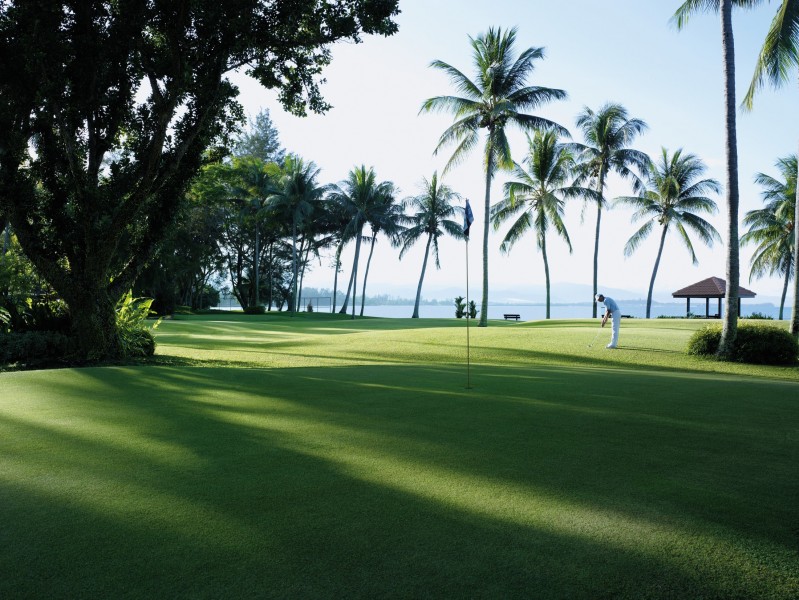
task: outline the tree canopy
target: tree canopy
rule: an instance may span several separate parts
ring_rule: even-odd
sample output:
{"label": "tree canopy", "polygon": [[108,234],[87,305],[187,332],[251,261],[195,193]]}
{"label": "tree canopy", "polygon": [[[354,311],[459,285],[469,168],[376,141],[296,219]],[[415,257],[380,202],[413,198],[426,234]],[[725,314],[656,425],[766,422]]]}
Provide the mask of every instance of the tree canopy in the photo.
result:
{"label": "tree canopy", "polygon": [[118,356],[121,350],[114,320],[113,304],[129,289],[167,231],[188,183],[198,170],[208,147],[225,141],[243,115],[235,99],[238,91],[225,74],[242,68],[267,88],[276,89],[282,106],[296,115],[328,109],[319,89],[321,70],[331,61],[330,44],[339,40],[359,41],[361,33],[389,35],[396,31],[397,0],[177,0],[165,3],[152,0],[15,1],[0,1],[0,176],[0,212],[8,217],[26,254],[70,308],[74,332],[80,340],[79,358],[94,359]]}

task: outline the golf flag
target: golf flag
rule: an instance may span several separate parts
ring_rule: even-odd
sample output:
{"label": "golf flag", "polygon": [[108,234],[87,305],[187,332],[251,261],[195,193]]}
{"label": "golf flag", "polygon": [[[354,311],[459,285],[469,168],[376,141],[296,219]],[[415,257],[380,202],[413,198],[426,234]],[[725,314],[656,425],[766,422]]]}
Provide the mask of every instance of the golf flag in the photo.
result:
{"label": "golf flag", "polygon": [[466,199],[466,203],[464,215],[464,219],[463,232],[467,238],[469,234],[470,227],[474,220],[474,218],[470,204],[468,199]]}

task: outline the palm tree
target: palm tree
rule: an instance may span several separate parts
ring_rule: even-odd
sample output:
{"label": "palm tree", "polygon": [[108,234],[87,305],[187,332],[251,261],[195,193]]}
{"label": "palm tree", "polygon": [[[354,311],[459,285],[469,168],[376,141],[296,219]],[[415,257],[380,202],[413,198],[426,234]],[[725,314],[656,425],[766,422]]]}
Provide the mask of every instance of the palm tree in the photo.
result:
{"label": "palm tree", "polygon": [[427,236],[424,258],[416,296],[412,318],[419,318],[419,308],[423,283],[430,251],[432,246],[436,268],[440,269],[438,240],[442,235],[448,234],[458,239],[464,239],[462,224],[451,219],[458,210],[452,203],[461,199],[461,195],[439,181],[437,172],[434,172],[430,180],[423,178],[421,185],[422,194],[405,199],[406,206],[416,211],[407,218],[409,225],[400,235],[402,247],[399,259],[423,236]]}
{"label": "palm tree", "polygon": [[723,320],[723,328],[717,355],[721,358],[731,357],[735,342],[737,327],[740,274],[738,215],[739,199],[736,116],[734,43],[732,25],[732,6],[750,7],[758,4],[763,0],[687,0],[678,9],[672,19],[678,29],[682,29],[687,22],[691,14],[701,11],[714,11],[720,15],[723,68],[724,111],[725,117],[726,193],[727,214],[726,225],[727,252],[726,263],[726,277],[727,283],[725,296],[726,304]]}
{"label": "palm tree", "polygon": [[[582,132],[586,144],[573,143],[570,147],[579,157],[578,171],[580,175],[577,180],[580,183],[592,181],[595,185],[595,193],[588,198],[595,200],[597,206],[594,246],[593,269],[593,293],[592,298],[596,296],[598,288],[599,244],[602,212],[605,205],[604,192],[608,175],[613,172],[621,176],[632,180],[634,191],[640,190],[640,180],[631,169],[645,170],[649,162],[648,156],[644,153],[629,147],[634,138],[646,130],[647,126],[645,122],[636,118],[629,118],[627,110],[621,104],[607,103],[596,112],[587,107],[577,116],[576,125]],[[597,318],[597,304],[592,301],[592,317]]]}
{"label": "palm tree", "polygon": [[[744,100],[744,105],[751,110],[755,91],[768,80],[777,87],[789,80],[789,75],[799,64],[799,0],[783,0],[771,25],[756,65],[754,76],[748,92]],[[793,252],[791,260],[793,267],[793,301],[790,331],[794,336],[799,338],[799,227],[794,227],[792,245]],[[799,189],[794,184],[793,214],[790,219],[793,224],[799,223]],[[792,178],[795,184],[797,175],[795,171]],[[787,289],[787,285],[783,292],[783,304]],[[779,316],[782,318],[782,303]]]}
{"label": "palm tree", "polygon": [[648,184],[637,197],[616,197],[614,204],[626,205],[635,209],[633,221],[647,220],[629,239],[624,250],[625,256],[630,256],[650,234],[657,224],[662,228],[657,256],[650,281],[647,299],[646,318],[650,318],[653,290],[667,234],[671,227],[677,230],[695,265],[699,264],[687,229],[692,230],[708,246],[721,239],[715,227],[695,213],[715,214],[718,210],[715,201],[704,195],[709,192],[720,193],[719,183],[713,179],[699,179],[707,170],[702,161],[693,154],[683,154],[681,149],[670,155],[664,147],[657,163],[651,163],[647,173]]}
{"label": "palm tree", "polygon": [[317,205],[320,203],[326,188],[318,185],[316,180],[320,171],[312,160],[306,163],[301,157],[294,154],[289,154],[285,158],[272,193],[267,200],[266,207],[270,213],[291,223],[292,249],[292,278],[291,311],[295,313],[297,309],[297,290],[299,265],[297,245],[299,231],[309,223]]}
{"label": "palm tree", "polygon": [[440,60],[432,61],[431,66],[447,73],[452,83],[463,96],[437,96],[424,101],[420,112],[447,111],[453,113],[456,120],[440,137],[435,153],[453,142],[457,146],[445,168],[444,174],[453,166],[463,161],[469,152],[478,144],[481,130],[486,129],[486,140],[483,155],[485,174],[482,307],[479,326],[487,326],[488,282],[488,243],[491,182],[498,168],[513,168],[505,126],[514,125],[526,131],[537,129],[554,129],[567,136],[566,130],[552,121],[522,112],[534,109],[552,100],[566,99],[567,94],[563,90],[525,85],[534,68],[534,61],[545,57],[543,48],[528,47],[515,59],[514,45],[516,37],[516,28],[506,30],[490,28],[486,33],[470,39],[476,70],[475,80],[470,79],[459,70]]}
{"label": "palm tree", "polygon": [[397,201],[397,190],[391,182],[384,182],[378,186],[375,204],[368,218],[371,229],[370,249],[364,274],[361,303],[360,316],[364,314],[366,291],[366,285],[372,257],[378,234],[382,232],[388,237],[392,246],[400,246],[399,236],[403,228],[404,211],[401,203]]}
{"label": "palm tree", "polygon": [[341,239],[355,239],[356,243],[351,277],[346,296],[340,314],[346,314],[350,291],[352,291],[352,318],[355,319],[355,300],[357,280],[357,271],[363,234],[363,228],[375,214],[383,196],[389,193],[388,187],[394,185],[389,182],[377,183],[374,169],[362,166],[351,169],[348,178],[337,185],[331,186],[330,201],[338,203],[346,218],[346,225],[342,234]]}
{"label": "palm tree", "polygon": [[534,137],[527,136],[528,154],[524,162],[528,170],[516,163],[513,173],[515,180],[507,182],[504,187],[505,198],[492,207],[491,215],[495,231],[507,220],[517,217],[508,231],[500,247],[503,252],[509,252],[515,243],[529,231],[534,231],[537,245],[543,256],[546,287],[546,318],[550,319],[550,275],[546,239],[547,231],[552,227],[566,242],[571,253],[572,247],[563,219],[565,199],[593,193],[589,190],[567,184],[572,175],[572,170],[575,165],[574,155],[562,144],[558,143],[558,135],[553,131],[535,133]]}
{"label": "palm tree", "polygon": [[765,208],[748,211],[742,223],[750,228],[741,238],[741,244],[755,243],[757,247],[751,262],[750,280],[767,274],[771,275],[780,274],[784,280],[778,319],[782,320],[785,301],[790,280],[795,276],[796,213],[797,183],[797,155],[791,155],[778,160],[777,166],[781,173],[783,181],[762,173],[756,174],[755,182],[764,187],[763,196]]}

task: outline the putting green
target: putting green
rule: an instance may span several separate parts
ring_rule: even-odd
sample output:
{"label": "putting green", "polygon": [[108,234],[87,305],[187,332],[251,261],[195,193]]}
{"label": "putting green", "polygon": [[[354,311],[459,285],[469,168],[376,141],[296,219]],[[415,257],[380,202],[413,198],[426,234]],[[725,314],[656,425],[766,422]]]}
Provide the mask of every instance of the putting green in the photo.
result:
{"label": "putting green", "polygon": [[504,324],[472,329],[468,382],[463,322],[363,319],[213,316],[164,322],[158,331],[160,365],[0,373],[0,597],[183,597],[190,598],[289,597],[794,598],[799,596],[799,570],[796,463],[799,458],[799,375],[798,370],[723,364],[686,356],[681,351],[696,323],[687,321],[624,322],[619,350],[586,347],[597,331],[593,321]]}

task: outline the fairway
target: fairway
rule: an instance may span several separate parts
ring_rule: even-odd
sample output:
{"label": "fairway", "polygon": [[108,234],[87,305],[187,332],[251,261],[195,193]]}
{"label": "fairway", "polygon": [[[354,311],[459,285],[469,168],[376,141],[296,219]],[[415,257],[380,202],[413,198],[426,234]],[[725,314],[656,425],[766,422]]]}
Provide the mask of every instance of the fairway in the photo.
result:
{"label": "fairway", "polygon": [[702,323],[679,320],[623,321],[619,350],[604,350],[611,331],[603,329],[595,346],[596,320],[517,323],[492,322],[489,328],[470,328],[469,372],[463,320],[357,319],[307,314],[290,316],[211,315],[164,321],[157,331],[157,365],[0,373],[0,598],[421,598],[799,598],[799,369],[720,363],[683,354],[688,337]]}

